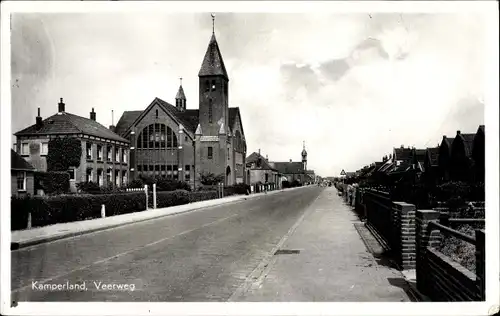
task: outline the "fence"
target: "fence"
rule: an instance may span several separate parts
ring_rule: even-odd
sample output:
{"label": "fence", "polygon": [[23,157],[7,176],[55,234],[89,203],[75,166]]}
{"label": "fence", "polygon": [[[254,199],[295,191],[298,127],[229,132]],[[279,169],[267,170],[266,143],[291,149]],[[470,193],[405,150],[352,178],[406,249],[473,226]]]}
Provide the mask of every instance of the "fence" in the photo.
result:
{"label": "fence", "polygon": [[[450,225],[464,223],[485,223],[480,219],[452,219],[434,210],[418,210],[416,217],[417,231],[417,263],[416,267],[417,287],[419,291],[435,301],[485,301],[485,231],[480,229],[475,229],[475,236],[464,234],[450,227]],[[452,236],[475,246],[475,260],[476,272],[473,273],[436,249],[442,243],[443,235]]]}

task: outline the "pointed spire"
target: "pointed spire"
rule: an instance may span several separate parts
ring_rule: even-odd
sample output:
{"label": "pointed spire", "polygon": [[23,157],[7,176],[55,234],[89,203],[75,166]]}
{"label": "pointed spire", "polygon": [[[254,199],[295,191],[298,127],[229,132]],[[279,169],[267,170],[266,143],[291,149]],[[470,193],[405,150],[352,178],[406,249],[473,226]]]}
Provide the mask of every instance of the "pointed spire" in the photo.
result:
{"label": "pointed spire", "polygon": [[178,78],[180,79],[180,85],[177,93],[175,99],[177,100],[181,99],[179,100],[186,100],[186,95],[185,97],[184,91],[182,85],[182,77]]}
{"label": "pointed spire", "polygon": [[[199,77],[206,76],[213,76],[217,75],[224,76],[228,80],[228,76],[223,60],[218,44],[215,37],[214,29],[205,55],[198,75]],[[214,15],[212,15],[213,23],[213,29],[214,27]]]}
{"label": "pointed spire", "polygon": [[214,30],[215,20],[215,14],[213,13],[211,14],[212,18],[212,32],[213,36],[215,34]]}
{"label": "pointed spire", "polygon": [[199,123],[196,129],[195,134],[196,135],[202,135],[201,125]]}

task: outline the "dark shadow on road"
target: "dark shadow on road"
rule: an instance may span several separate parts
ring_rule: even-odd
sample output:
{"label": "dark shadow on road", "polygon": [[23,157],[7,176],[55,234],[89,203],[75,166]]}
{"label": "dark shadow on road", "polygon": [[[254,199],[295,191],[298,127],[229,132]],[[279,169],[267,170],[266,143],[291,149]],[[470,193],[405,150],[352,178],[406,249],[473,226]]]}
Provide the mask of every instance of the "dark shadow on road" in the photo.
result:
{"label": "dark shadow on road", "polygon": [[405,292],[411,301],[412,302],[418,302],[419,300],[417,299],[415,294],[408,283],[406,282],[404,278],[387,278],[388,282],[393,286],[400,288]]}

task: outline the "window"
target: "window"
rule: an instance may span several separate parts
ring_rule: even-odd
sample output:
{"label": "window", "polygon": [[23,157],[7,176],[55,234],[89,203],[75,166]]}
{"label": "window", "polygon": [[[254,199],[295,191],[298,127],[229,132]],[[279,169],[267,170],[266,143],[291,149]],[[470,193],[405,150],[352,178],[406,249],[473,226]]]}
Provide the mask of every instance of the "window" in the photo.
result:
{"label": "window", "polygon": [[208,157],[206,158],[211,159],[212,159],[213,155],[213,149],[212,147],[208,147]]}
{"label": "window", "polygon": [[115,177],[114,182],[118,187],[120,184],[120,172],[119,170],[115,170]]}
{"label": "window", "polygon": [[75,180],[76,176],[75,175],[75,170],[74,168],[70,168],[68,171],[70,178],[70,180]]}
{"label": "window", "polygon": [[173,130],[169,127],[164,124],[155,123],[145,127],[139,136],[137,142],[137,148],[147,149],[168,148],[173,148],[178,146],[177,138]]}
{"label": "window", "polygon": [[211,91],[215,91],[216,89],[216,84],[215,80],[212,80]]}
{"label": "window", "polygon": [[155,165],[154,167],[155,171],[160,171],[160,165]]}
{"label": "window", "polygon": [[26,191],[26,172],[22,171],[21,171],[17,173],[17,189],[20,191]]}
{"label": "window", "polygon": [[102,169],[98,169],[97,172],[97,182],[99,186],[103,186],[103,171]]}
{"label": "window", "polygon": [[190,171],[190,165],[185,165],[185,171],[188,171],[186,172]]}
{"label": "window", "polygon": [[231,157],[230,153],[230,149],[231,148],[227,147],[227,154],[228,152],[227,156],[228,154],[227,159],[230,160],[230,155]]}
{"label": "window", "polygon": [[123,170],[125,171],[122,171],[122,185],[126,185],[127,183],[127,171]]}
{"label": "window", "polygon": [[21,148],[21,154],[24,155],[29,155],[29,144],[27,143],[22,143]]}
{"label": "window", "polygon": [[209,92],[210,91],[210,87],[209,82],[207,79],[205,82],[205,92]]}
{"label": "window", "polygon": [[120,148],[115,147],[115,162],[120,162]]}
{"label": "window", "polygon": [[185,174],[185,181],[189,181],[190,179],[190,174]]}
{"label": "window", "polygon": [[112,184],[112,169],[108,168],[107,170],[106,179],[107,184]]}
{"label": "window", "polygon": [[127,163],[127,151],[126,149],[122,149],[122,162]]}
{"label": "window", "polygon": [[142,165],[138,165],[137,168],[138,171],[142,171]]}
{"label": "window", "polygon": [[103,156],[102,147],[101,145],[97,145],[97,160],[103,161],[102,160]]}
{"label": "window", "polygon": [[213,113],[212,104],[212,99],[209,99],[208,115],[209,117],[209,123],[212,123],[212,113],[213,115],[212,111]]}
{"label": "window", "polygon": [[42,142],[41,147],[41,155],[47,155],[48,153],[48,143],[46,142]]}
{"label": "window", "polygon": [[93,181],[93,176],[92,169],[87,169],[86,172],[86,182],[90,182]]}
{"label": "window", "polygon": [[269,182],[268,181],[269,176],[266,172],[265,177],[265,182]]}
{"label": "window", "polygon": [[155,110],[155,116],[157,120],[158,118],[158,109]]}
{"label": "window", "polygon": [[154,165],[149,165],[149,171],[153,171],[154,167]]}
{"label": "window", "polygon": [[112,146],[107,146],[107,160],[108,162],[112,161]]}
{"label": "window", "polygon": [[188,137],[186,135],[185,137],[185,141],[187,142],[188,141]]}
{"label": "window", "polygon": [[92,159],[92,143],[87,142],[86,145],[86,158],[88,159]]}

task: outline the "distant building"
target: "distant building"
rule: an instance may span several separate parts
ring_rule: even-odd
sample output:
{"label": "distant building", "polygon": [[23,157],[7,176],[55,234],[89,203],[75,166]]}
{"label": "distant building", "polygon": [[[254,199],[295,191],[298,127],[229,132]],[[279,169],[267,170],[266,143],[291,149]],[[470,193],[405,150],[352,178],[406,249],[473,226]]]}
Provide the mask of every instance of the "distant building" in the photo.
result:
{"label": "distant building", "polygon": [[450,172],[450,176],[451,180],[460,181],[469,181],[473,180],[473,174],[474,162],[472,158],[472,153],[475,134],[463,134],[458,130],[456,136],[453,141],[451,151],[449,168]]}
{"label": "distant building", "polygon": [[260,183],[273,183],[278,184],[280,183],[279,179],[280,179],[277,169],[276,169],[270,165],[267,157],[265,158],[261,155],[259,149],[259,152],[253,152],[246,160],[246,165],[248,184],[252,185]]}
{"label": "distant building", "polygon": [[143,176],[153,176],[188,182],[193,187],[200,185],[201,175],[207,172],[223,176],[226,185],[246,182],[245,162],[246,154],[246,144],[240,110],[238,107],[229,107],[229,79],[219,47],[214,34],[212,35],[198,75],[199,89],[199,105],[197,109],[187,109],[187,100],[181,82],[175,100],[175,106],[158,98],[154,99],[145,110],[124,112],[114,131],[131,142],[131,157],[130,172],[132,180]]}
{"label": "distant building", "polygon": [[14,134],[17,139],[16,144],[18,153],[35,168],[39,171],[47,171],[47,156],[49,149],[48,143],[52,139],[59,137],[72,137],[81,141],[82,147],[82,154],[79,166],[69,169],[70,179],[70,188],[75,192],[77,183],[91,181],[103,186],[111,185],[120,187],[128,182],[128,166],[129,142],[96,121],[96,114],[93,108],[89,118],[82,117],[66,112],[65,104],[61,97],[57,113],[43,120],[39,108],[36,123]]}
{"label": "distant building", "polygon": [[34,195],[34,174],[35,168],[18,154],[13,150],[11,150],[11,192],[12,196]]}
{"label": "distant building", "polygon": [[484,182],[485,178],[485,134],[484,125],[480,125],[477,131],[473,141],[472,157],[474,161],[475,167],[474,169],[475,173],[475,180],[477,181]]}
{"label": "distant building", "polygon": [[450,138],[444,135],[439,147],[438,160],[438,166],[439,178],[440,182],[445,182],[450,180],[450,165],[451,157],[452,143],[454,142],[454,138]]}
{"label": "distant building", "polygon": [[291,158],[289,162],[270,162],[270,165],[277,170],[279,174],[286,178],[288,182],[292,182],[296,180],[303,184],[315,181],[311,176],[311,171],[313,175],[315,171],[307,170],[307,152],[305,148],[305,142],[303,145],[303,149],[301,153],[301,162],[293,162]]}
{"label": "distant building", "polygon": [[437,184],[437,180],[439,179],[439,147],[434,147],[432,148],[427,148],[424,160],[424,181],[429,184],[433,184],[433,185]]}

